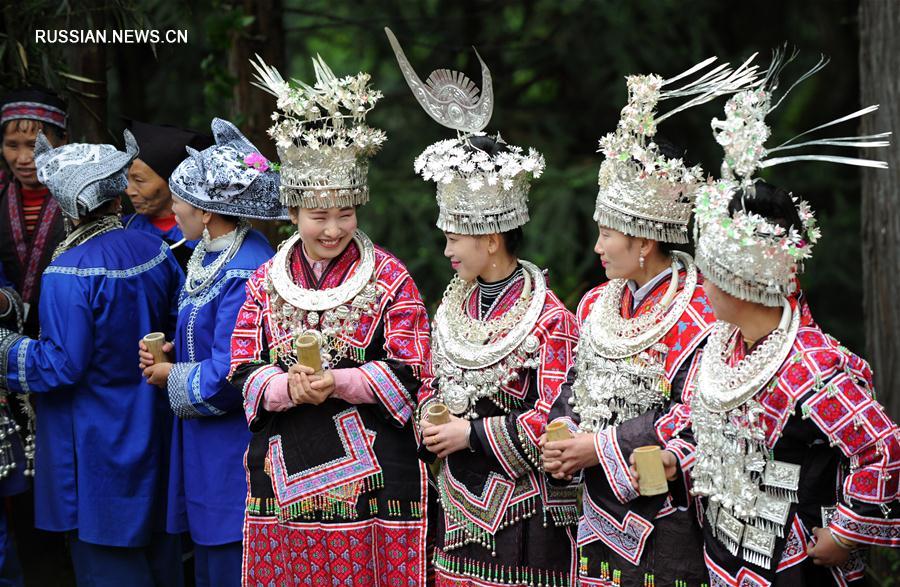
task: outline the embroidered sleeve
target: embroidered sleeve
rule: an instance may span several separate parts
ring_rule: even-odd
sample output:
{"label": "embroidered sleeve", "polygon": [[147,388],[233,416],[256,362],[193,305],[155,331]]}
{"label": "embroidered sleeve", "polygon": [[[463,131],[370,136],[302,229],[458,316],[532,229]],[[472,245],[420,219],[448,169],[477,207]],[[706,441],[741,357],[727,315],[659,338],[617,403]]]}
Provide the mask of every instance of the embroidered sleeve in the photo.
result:
{"label": "embroidered sleeve", "polygon": [[898,498],[898,484],[900,476],[900,429],[887,415],[872,393],[870,370],[865,362],[849,354],[841,359],[845,362],[843,369],[827,380],[801,404],[802,417],[811,419],[849,463],[849,474],[844,478],[842,486],[842,500],[830,525],[835,532],[851,540],[871,545],[900,546],[900,517],[893,506]]}
{"label": "embroidered sleeve", "polygon": [[660,444],[654,432],[654,422],[658,415],[658,411],[649,411],[642,415],[597,433],[595,437],[595,450],[600,464],[615,496],[623,504],[635,499],[639,495],[632,485],[629,469],[629,459],[632,452],[637,448],[643,446]]}
{"label": "embroidered sleeve", "polygon": [[845,539],[862,544],[895,548],[900,547],[900,522],[898,512],[899,507],[894,503],[893,507],[886,505],[878,511],[866,512],[870,515],[864,515],[858,512],[861,508],[852,508],[844,504],[838,504],[837,510],[831,519],[829,526],[831,531]]}
{"label": "embroidered sleeve", "polygon": [[242,391],[244,412],[251,430],[255,431],[261,428],[268,413],[264,408],[261,400],[270,381],[276,376],[284,372],[281,368],[270,363],[270,356],[265,333],[264,294],[262,283],[265,273],[265,265],[246,283],[246,297],[238,313],[234,328],[230,341],[231,352],[229,381]]}
{"label": "embroidered sleeve", "polygon": [[204,401],[200,394],[200,387],[202,363],[176,363],[171,368],[167,382],[167,388],[170,406],[177,417],[182,418],[192,418],[221,415],[225,413],[214,406]]}
{"label": "embroidered sleeve", "polygon": [[6,367],[3,375],[7,389],[14,392],[47,392],[72,385],[80,381],[91,360],[93,353],[93,341],[94,315],[80,277],[58,274],[44,276],[40,305],[42,335],[40,341],[23,337],[6,329],[0,329],[0,341],[12,337],[15,341],[7,348]]}
{"label": "embroidered sleeve", "polygon": [[540,468],[540,456],[539,439],[546,427],[552,407],[562,392],[569,370],[574,362],[574,347],[577,342],[578,328],[573,315],[562,307],[553,315],[540,321],[534,333],[541,343],[540,362],[531,382],[537,386],[538,398],[533,406],[519,414],[514,411],[505,416],[473,420],[473,433],[477,434],[482,447],[496,460],[511,478],[521,477],[526,471]]}
{"label": "embroidered sleeve", "polygon": [[425,306],[411,277],[407,275],[384,314],[384,334],[387,359],[365,363],[360,368],[370,388],[386,414],[399,426],[403,426],[412,418],[416,403],[416,397],[422,385],[422,379],[427,375],[430,358],[429,325]]}

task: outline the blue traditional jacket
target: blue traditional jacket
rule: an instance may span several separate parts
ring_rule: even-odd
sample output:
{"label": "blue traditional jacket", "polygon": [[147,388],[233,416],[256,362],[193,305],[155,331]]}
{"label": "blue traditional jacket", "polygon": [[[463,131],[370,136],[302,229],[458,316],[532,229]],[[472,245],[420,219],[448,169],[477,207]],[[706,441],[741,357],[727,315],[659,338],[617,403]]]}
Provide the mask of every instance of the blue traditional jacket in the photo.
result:
{"label": "blue traditional jacket", "polygon": [[130,214],[122,217],[122,222],[125,228],[130,231],[140,231],[155,235],[163,240],[170,245],[180,266],[184,269],[191,254],[196,245],[197,240],[187,240],[183,242],[183,234],[180,228],[177,224],[167,231],[163,231],[154,225],[146,215],[140,214]]}
{"label": "blue traditional jacket", "polygon": [[168,246],[156,236],[116,229],[93,238],[63,253],[43,272],[40,305],[41,339],[32,339],[0,329],[0,384],[15,392],[33,394],[38,415],[35,484],[35,527],[50,531],[78,531],[79,539],[94,544],[125,547],[147,546],[152,532],[165,530],[165,502],[173,418],[164,393],[146,382],[137,364],[137,343],[146,333],[157,331],[173,333],[176,315],[175,300],[184,278]]}

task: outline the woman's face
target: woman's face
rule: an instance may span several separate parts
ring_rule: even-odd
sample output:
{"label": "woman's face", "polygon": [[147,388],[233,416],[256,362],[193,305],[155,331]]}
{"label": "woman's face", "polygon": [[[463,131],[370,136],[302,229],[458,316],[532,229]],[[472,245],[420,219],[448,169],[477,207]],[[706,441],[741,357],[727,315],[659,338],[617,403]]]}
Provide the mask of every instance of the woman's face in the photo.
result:
{"label": "woman's face", "polygon": [[137,213],[158,218],[170,216],[172,212],[172,195],[166,180],[160,176],[139,158],[134,160],[129,169],[127,176],[128,182],[126,193],[130,199]]}
{"label": "woman's face", "polygon": [[640,247],[634,238],[613,229],[598,225],[599,235],[593,251],[600,256],[602,265],[606,273],[608,279],[632,279],[640,270]]}
{"label": "woman's face", "polygon": [[291,220],[297,227],[307,255],[314,261],[334,259],[343,252],[353,238],[357,228],[357,219],[355,207],[307,209],[294,207],[289,210]]}
{"label": "woman's face", "polygon": [[445,232],[446,243],[444,254],[451,262],[451,266],[464,281],[472,281],[485,272],[490,264],[490,254],[487,237],[463,235]]}
{"label": "woman's face", "polygon": [[706,279],[703,284],[704,291],[708,298],[717,320],[728,322],[732,324],[737,324],[738,320],[738,316],[743,304],[743,302],[720,289],[710,279]]}
{"label": "woman's face", "polygon": [[195,240],[201,238],[205,227],[204,220],[204,211],[175,196],[174,195],[172,208],[174,212],[177,224],[181,230],[185,238],[189,240]]}
{"label": "woman's face", "polygon": [[[42,185],[37,178],[34,156],[35,141],[38,133],[42,127],[40,122],[29,120],[13,120],[6,124],[3,132],[2,147],[3,158],[15,178],[27,189],[40,189]],[[53,147],[57,147],[53,133],[45,134]]]}

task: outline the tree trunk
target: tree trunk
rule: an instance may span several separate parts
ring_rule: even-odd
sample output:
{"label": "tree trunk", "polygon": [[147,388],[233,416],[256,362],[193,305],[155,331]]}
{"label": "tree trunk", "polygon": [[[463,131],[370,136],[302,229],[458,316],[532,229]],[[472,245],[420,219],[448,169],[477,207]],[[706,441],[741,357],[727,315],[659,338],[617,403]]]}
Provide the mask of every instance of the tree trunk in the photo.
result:
{"label": "tree trunk", "polygon": [[[890,170],[864,169],[862,175],[862,239],[865,328],[868,357],[873,367],[878,398],[896,422],[900,417],[900,307],[896,304],[900,298],[900,193],[900,152],[899,137],[895,134],[890,149],[878,150],[878,157],[888,159]],[[860,80],[862,105],[880,104],[880,108],[874,115],[863,118],[862,133],[867,134],[892,129],[892,122],[900,121],[900,84],[897,77],[900,73],[900,3],[888,0],[861,0],[859,15],[860,37]]]}
{"label": "tree trunk", "polygon": [[[83,82],[68,78],[64,80],[69,91],[70,98],[68,106],[70,142],[107,143],[111,141],[115,144],[122,142],[113,138],[107,127],[107,90],[106,47],[104,43],[73,44],[67,50],[67,62],[70,73],[93,81]],[[73,24],[70,28],[84,30],[104,30],[106,27],[105,2],[88,2],[83,10],[73,14]]]}
{"label": "tree trunk", "polygon": [[[266,131],[271,125],[271,115],[275,108],[275,98],[252,85],[254,70],[248,61],[257,54],[268,64],[277,68],[286,79],[290,73],[285,71],[285,60],[283,16],[283,0],[243,0],[240,4],[245,14],[254,17],[254,21],[245,29],[241,30],[234,40],[229,57],[229,68],[236,79],[232,116],[243,120],[242,129],[246,137],[270,160],[277,161],[277,154],[274,143]],[[277,224],[269,222],[255,222],[254,227],[262,231],[273,244],[283,240],[277,233]]]}

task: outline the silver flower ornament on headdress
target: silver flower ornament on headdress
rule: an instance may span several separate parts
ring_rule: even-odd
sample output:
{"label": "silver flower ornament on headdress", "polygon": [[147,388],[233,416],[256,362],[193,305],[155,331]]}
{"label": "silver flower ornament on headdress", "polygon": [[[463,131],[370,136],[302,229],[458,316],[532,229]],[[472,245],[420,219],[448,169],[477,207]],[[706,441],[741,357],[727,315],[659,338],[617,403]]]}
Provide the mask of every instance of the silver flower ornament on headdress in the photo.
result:
{"label": "silver flower ornament on headdress", "polygon": [[[653,140],[659,123],[678,113],[721,96],[737,92],[757,83],[757,66],[751,64],[755,55],[733,70],[726,63],[710,68],[717,59],[712,57],[667,80],[655,74],[627,76],[628,101],[621,113],[617,128],[600,139],[600,150],[605,158],[600,168],[594,218],[599,224],[633,236],[673,243],[686,243],[694,190],[703,180],[704,173],[700,166],[687,166],[682,159],[664,155]],[[661,101],[685,97],[691,98],[662,115],[656,111]],[[684,80],[700,75],[691,81]]]}
{"label": "silver flower ornament on headdress", "polygon": [[725,120],[713,119],[711,124],[716,141],[723,146],[722,179],[699,188],[695,208],[697,243],[697,263],[707,278],[721,289],[738,298],[774,307],[781,306],[785,297],[795,293],[803,262],[811,257],[813,245],[818,241],[820,233],[810,206],[799,198],[793,197],[802,225],[800,230],[789,230],[743,208],[730,212],[731,202],[737,192],[745,199],[754,197],[755,173],[760,169],[797,161],[820,161],[866,167],[887,168],[886,161],[811,153],[806,153],[772,158],[771,154],[796,149],[818,146],[873,148],[889,146],[890,131],[870,135],[814,139],[797,142],[801,138],[828,127],[859,118],[876,110],[878,105],[869,106],[808,130],[770,149],[764,146],[772,133],[765,119],[779,106],[794,87],[823,68],[828,62],[824,57],[796,81],[775,101],[779,74],[796,56],[777,51],[762,86],[733,95],[725,106]]}
{"label": "silver flower ornament on headdress", "polygon": [[316,82],[312,86],[295,79],[286,81],[276,69],[267,65],[257,54],[257,62],[250,61],[256,71],[256,86],[277,97],[277,111],[272,114],[273,126],[267,131],[275,141],[281,163],[281,198],[284,205],[308,208],[325,208],[364,205],[369,199],[367,179],[369,158],[377,152],[386,139],[385,132],[366,125],[366,116],[383,95],[369,85],[370,76],[366,73],[338,78],[319,55],[313,60]]}

